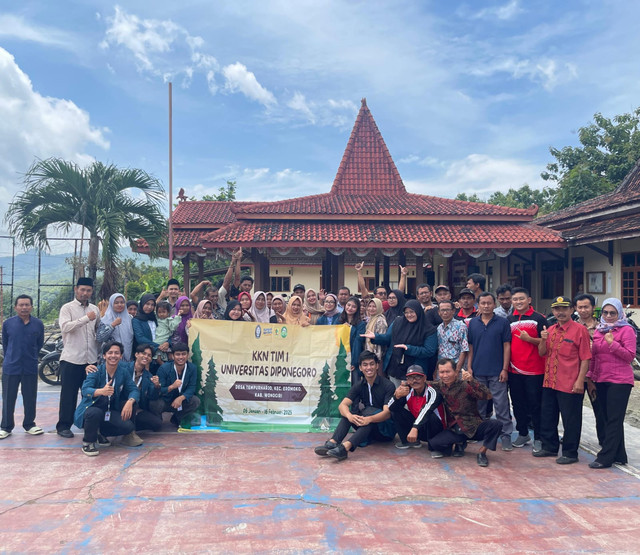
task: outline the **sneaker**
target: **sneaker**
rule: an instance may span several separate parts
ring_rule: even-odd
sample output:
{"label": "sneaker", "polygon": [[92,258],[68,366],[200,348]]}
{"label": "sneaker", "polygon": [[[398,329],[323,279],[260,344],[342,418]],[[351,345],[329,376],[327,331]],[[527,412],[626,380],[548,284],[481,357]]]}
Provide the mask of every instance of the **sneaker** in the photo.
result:
{"label": "sneaker", "polygon": [[96,442],[99,447],[107,447],[111,446],[111,442],[105,437],[102,434],[98,433],[97,442]]}
{"label": "sneaker", "polygon": [[486,467],[490,464],[489,463],[488,459],[485,453],[478,453],[477,456],[477,464],[482,467]]}
{"label": "sneaker", "polygon": [[565,465],[576,463],[579,461],[578,457],[573,457],[561,456],[556,459],[556,463],[558,464]]}
{"label": "sneaker", "polygon": [[57,433],[61,437],[69,439],[74,437],[74,433],[69,429],[65,429],[61,430],[58,430]]}
{"label": "sneaker", "polygon": [[453,447],[452,452],[452,456],[455,457],[463,457],[465,453],[463,444],[454,444]]}
{"label": "sneaker", "polygon": [[5,439],[10,436],[12,432],[11,432],[4,430],[0,430],[0,440],[3,439]]}
{"label": "sneaker", "polygon": [[526,445],[531,442],[531,438],[529,435],[523,436],[524,435],[519,435],[513,443],[513,447],[518,448],[524,447]]}
{"label": "sneaker", "polygon": [[502,445],[501,449],[504,451],[512,451],[513,449],[512,441],[510,436],[503,436],[501,440],[501,445]]}
{"label": "sneaker", "polygon": [[347,459],[348,455],[348,452],[342,444],[340,444],[335,447],[327,451],[327,455],[337,459],[339,461]]}
{"label": "sneaker", "polygon": [[542,444],[541,440],[534,440],[533,445],[533,451],[534,453],[542,450]]}
{"label": "sneaker", "polygon": [[537,451],[533,451],[532,454],[535,457],[556,457],[558,453],[551,452],[541,448]]}
{"label": "sneaker", "polygon": [[330,441],[326,441],[323,445],[315,447],[314,451],[317,455],[322,456],[327,456],[329,450],[334,449],[337,445],[337,443]]}
{"label": "sneaker", "polygon": [[416,441],[418,442],[399,442],[395,444],[395,448],[403,450],[411,448],[421,448],[422,446],[421,441]]}
{"label": "sneaker", "polygon": [[95,456],[99,455],[99,450],[96,444],[97,443],[83,443],[82,450],[83,453],[88,456]]}
{"label": "sneaker", "polygon": [[442,452],[438,451],[431,451],[431,458],[436,459],[443,458],[444,456],[444,454]]}
{"label": "sneaker", "polygon": [[133,431],[128,434],[124,436],[121,441],[121,445],[126,446],[135,447],[143,445],[143,440],[137,435],[135,431]]}

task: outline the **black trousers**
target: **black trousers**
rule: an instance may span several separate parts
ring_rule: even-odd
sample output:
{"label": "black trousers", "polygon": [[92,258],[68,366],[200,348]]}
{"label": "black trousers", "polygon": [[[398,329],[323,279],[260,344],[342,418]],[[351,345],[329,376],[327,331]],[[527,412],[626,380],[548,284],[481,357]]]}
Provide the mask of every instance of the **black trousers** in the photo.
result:
{"label": "black trousers", "polygon": [[533,424],[534,434],[534,439],[540,439],[540,424],[542,389],[544,375],[526,375],[515,373],[509,373],[508,382],[510,396],[516,421],[516,428],[520,436],[527,436],[529,433],[529,423]]}
{"label": "black trousers", "polygon": [[540,437],[543,450],[558,453],[560,445],[557,427],[561,416],[564,429],[562,447],[562,455],[577,459],[582,425],[582,409],[584,394],[567,393],[544,387],[542,392],[541,421]]}
{"label": "black trousers", "polygon": [[57,431],[67,430],[71,428],[74,420],[74,415],[78,400],[78,393],[86,377],[86,368],[87,364],[75,364],[65,361],[60,361],[61,383],[61,387],[59,407],[59,419],[56,427]]}
{"label": "black trousers", "polygon": [[163,398],[152,401],[149,404],[149,410],[152,414],[162,418],[162,412],[171,412],[177,419],[179,423],[186,418],[191,416],[198,408],[200,404],[200,399],[195,396],[188,400],[182,401],[182,410],[179,411],[171,406],[171,402]]}
{"label": "black trousers", "polygon": [[145,430],[150,430],[156,432],[160,430],[163,422],[161,415],[154,414],[149,410],[141,410],[136,402],[133,411],[136,431]]}
{"label": "black trousers", "polygon": [[628,384],[617,384],[605,382],[596,384],[597,392],[597,398],[600,404],[600,416],[604,432],[602,448],[595,459],[606,466],[617,462],[626,464],[628,462],[624,439],[624,420],[632,386]]}
{"label": "black trousers", "polygon": [[[596,398],[594,399],[588,394],[589,399],[591,404],[596,422],[596,430],[598,442],[601,447],[604,441],[605,429],[605,421],[604,417],[601,412],[602,411],[601,404],[596,390]],[[587,390],[587,384],[585,381],[585,393]]]}
{"label": "black trousers", "polygon": [[[392,417],[396,432],[403,443],[407,443],[407,436],[415,421],[413,414],[404,407],[400,410],[392,412]],[[427,421],[418,429],[418,441],[428,441],[432,437],[443,431],[443,425],[441,421],[433,411],[426,417]]]}
{"label": "black trousers", "polygon": [[0,428],[8,432],[12,431],[15,425],[14,416],[16,402],[19,386],[21,389],[24,410],[23,427],[26,431],[35,426],[38,374],[32,374],[8,375],[2,374],[2,419]]}
{"label": "black trousers", "polygon": [[502,433],[502,424],[493,418],[482,422],[472,438],[468,438],[465,434],[456,432],[451,429],[445,430],[439,433],[429,441],[429,446],[431,450],[438,451],[446,455],[451,454],[451,449],[454,444],[459,443],[465,443],[468,439],[479,440],[483,440],[483,446],[495,452],[497,444],[497,440]]}
{"label": "black trousers", "polygon": [[108,422],[104,420],[106,411],[105,409],[94,405],[87,408],[84,415],[84,434],[83,441],[89,443],[93,443],[97,441],[98,432],[105,436],[121,436],[126,435],[135,430],[134,422],[130,419],[123,422],[120,410],[111,410],[110,414],[110,418]]}
{"label": "black trousers", "polygon": [[359,427],[349,422],[346,417],[341,417],[332,438],[337,444],[341,444],[349,432],[352,426],[355,430],[349,439],[352,445],[350,451],[354,451],[361,443],[368,441],[386,441],[390,438],[385,437],[379,430],[378,423],[374,423]]}

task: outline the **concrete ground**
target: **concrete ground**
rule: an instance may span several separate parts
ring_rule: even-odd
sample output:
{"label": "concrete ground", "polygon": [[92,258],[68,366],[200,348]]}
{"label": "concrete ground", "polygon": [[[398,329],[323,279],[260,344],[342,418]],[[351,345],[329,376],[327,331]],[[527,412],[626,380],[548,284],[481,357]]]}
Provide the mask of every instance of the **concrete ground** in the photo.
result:
{"label": "concrete ground", "polygon": [[[138,448],[109,447],[97,457],[87,457],[80,451],[81,435],[66,441],[55,434],[59,389],[41,385],[37,423],[47,429],[45,436],[28,437],[21,428],[21,407],[16,412],[18,425],[12,436],[0,443],[0,466],[3,485],[0,504],[0,552],[164,553],[169,552],[299,553],[350,552],[448,553],[593,552],[640,553],[640,472],[633,466],[596,471],[587,468],[594,455],[582,450],[579,464],[560,466],[551,459],[532,458],[530,446],[508,452],[489,453],[490,467],[481,469],[475,462],[476,445],[471,444],[464,459],[431,459],[426,448],[401,451],[386,443],[359,449],[345,462],[319,458],[312,449],[326,438],[317,434],[237,433],[175,433],[168,423],[164,432],[142,434],[146,444]],[[627,435],[631,464],[640,465],[640,429],[630,428]],[[593,441],[591,415],[585,409],[585,448]]]}

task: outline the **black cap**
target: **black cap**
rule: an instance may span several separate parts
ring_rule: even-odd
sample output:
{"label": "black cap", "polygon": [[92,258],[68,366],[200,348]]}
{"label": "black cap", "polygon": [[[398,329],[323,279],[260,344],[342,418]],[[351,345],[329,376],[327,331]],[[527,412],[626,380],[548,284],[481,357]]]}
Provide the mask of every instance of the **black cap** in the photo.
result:
{"label": "black cap", "polygon": [[407,377],[411,375],[419,375],[427,377],[425,372],[421,366],[416,364],[417,365],[411,365],[407,370],[406,375]]}
{"label": "black cap", "polygon": [[464,288],[459,292],[458,297],[458,298],[462,297],[464,295],[469,295],[475,298],[475,294],[474,293],[471,289],[467,288]]}
{"label": "black cap", "polygon": [[570,307],[572,306],[572,302],[570,298],[568,297],[563,296],[559,296],[555,298],[554,298],[551,304],[551,308],[560,307]]}
{"label": "black cap", "polygon": [[88,277],[79,277],[77,281],[76,286],[88,286],[93,287],[94,283],[92,279]]}
{"label": "black cap", "polygon": [[305,291],[307,290],[303,284],[297,284],[293,287],[293,291],[295,291],[297,289],[301,289]]}
{"label": "black cap", "polygon": [[450,291],[450,289],[447,285],[441,284],[442,285],[438,285],[434,290],[434,292],[438,292],[439,290],[443,289],[447,291]]}

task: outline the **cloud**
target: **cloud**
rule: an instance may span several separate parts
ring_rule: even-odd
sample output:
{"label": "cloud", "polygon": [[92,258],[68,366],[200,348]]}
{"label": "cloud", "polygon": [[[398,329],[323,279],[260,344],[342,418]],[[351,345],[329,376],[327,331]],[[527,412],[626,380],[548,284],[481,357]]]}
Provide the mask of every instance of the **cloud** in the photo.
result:
{"label": "cloud", "polygon": [[518,59],[514,57],[507,57],[484,64],[480,64],[470,69],[470,74],[482,77],[488,77],[498,73],[505,73],[510,74],[512,78],[517,79],[527,78],[532,81],[541,83],[545,89],[551,90],[557,86],[571,81],[576,78],[578,73],[575,65],[571,63],[560,63],[554,59],[546,58],[541,58],[537,60],[525,59]]}
{"label": "cloud", "polygon": [[93,160],[92,156],[86,152],[88,147],[95,146],[105,150],[109,149],[109,142],[106,138],[109,129],[91,126],[89,114],[69,100],[47,97],[34,90],[29,77],[21,70],[10,53],[0,47],[0,150],[2,154],[0,160],[0,211],[5,212],[7,203],[19,189],[20,174],[24,173],[36,158],[45,158],[54,156],[72,160],[83,165]]}
{"label": "cloud", "polygon": [[[322,100],[307,100],[306,96],[299,91],[295,91],[293,96],[287,103],[287,107],[293,111],[293,117],[301,118],[311,124],[317,124],[323,126],[332,126],[340,128],[353,125],[353,121],[358,111],[357,105],[353,102],[349,100],[336,100],[332,99]],[[292,114],[285,114],[285,117],[290,117]]]}
{"label": "cloud", "polygon": [[60,30],[49,27],[35,25],[26,21],[22,17],[11,14],[0,14],[0,38],[16,39],[24,41],[34,42],[49,46],[55,46],[69,48],[73,47],[73,42],[68,34]]}
{"label": "cloud", "polygon": [[444,167],[445,163],[437,158],[429,156],[425,157],[421,157],[414,154],[407,156],[399,159],[398,162],[402,164],[416,164],[420,166],[427,167]]}
{"label": "cloud", "polygon": [[481,10],[471,15],[471,19],[488,19],[509,20],[514,18],[515,16],[524,11],[519,6],[519,0],[511,0],[503,5],[484,8]]}
{"label": "cloud", "polygon": [[492,193],[498,191],[506,192],[510,188],[518,188],[525,184],[535,189],[540,189],[547,185],[540,176],[540,168],[537,164],[533,164],[517,159],[501,159],[482,154],[472,154],[462,159],[449,162],[443,174],[432,179],[410,179],[404,181],[408,190],[415,193],[454,197],[457,193],[478,194],[482,198],[487,198]]}
{"label": "cloud", "polygon": [[232,92],[240,92],[248,98],[257,101],[267,107],[278,103],[273,94],[262,86],[257,80],[253,72],[249,71],[246,66],[237,62],[226,66],[221,70],[226,80],[225,89]]}
{"label": "cloud", "polygon": [[224,91],[228,93],[240,93],[249,99],[257,102],[268,108],[278,103],[275,96],[260,83],[253,72],[240,62],[229,64],[220,70],[220,65],[216,57],[204,51],[205,42],[202,37],[190,34],[188,30],[169,19],[162,20],[141,18],[134,14],[129,14],[116,4],[114,15],[107,18],[108,24],[104,38],[100,45],[105,51],[115,46],[121,51],[132,54],[139,72],[153,75],[167,81],[180,77],[182,87],[186,88],[190,87],[195,73],[203,74],[210,94],[215,95],[220,89],[216,81],[216,75],[220,73],[224,81]]}

